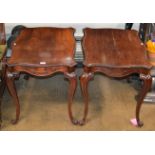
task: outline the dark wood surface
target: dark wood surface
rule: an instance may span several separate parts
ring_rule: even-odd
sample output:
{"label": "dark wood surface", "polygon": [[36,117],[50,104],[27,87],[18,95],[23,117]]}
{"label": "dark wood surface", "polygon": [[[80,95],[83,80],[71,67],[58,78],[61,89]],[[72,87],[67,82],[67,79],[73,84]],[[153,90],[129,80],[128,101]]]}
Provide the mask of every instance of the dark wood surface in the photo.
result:
{"label": "dark wood surface", "polygon": [[147,53],[144,45],[140,40],[138,37],[138,32],[133,30],[129,30],[103,29],[90,29],[88,28],[84,30],[85,35],[83,41],[84,57],[85,55],[84,65],[87,66],[100,66],[109,67],[116,68],[114,67],[121,68],[142,67],[147,68],[151,68],[151,66],[148,60]]}
{"label": "dark wood surface", "polygon": [[75,40],[73,36],[74,32],[74,29],[70,28],[66,29],[60,28],[27,28],[22,30],[17,38],[13,43],[12,41],[12,57],[8,60],[7,64],[9,65],[32,66],[61,66],[65,65],[68,66],[73,66],[76,64],[74,60]]}
{"label": "dark wood surface", "polygon": [[151,65],[147,57],[146,50],[144,44],[140,40],[136,31],[130,30],[108,29],[92,29],[86,28],[84,31],[84,37],[82,45],[83,45],[84,57],[84,71],[80,78],[81,88],[83,94],[85,105],[84,114],[83,119],[79,122],[82,126],[85,122],[87,117],[88,111],[88,87],[89,81],[93,79],[95,73],[101,73],[105,75],[110,77],[121,78],[125,78],[130,75],[136,73],[140,75],[140,79],[144,80],[142,89],[139,95],[139,99],[137,100],[136,113],[137,126],[141,126],[143,125],[141,121],[139,116],[142,103],[145,96],[151,87],[152,79],[150,73]]}
{"label": "dark wood surface", "polygon": [[54,74],[59,72],[64,74],[65,78],[69,80],[70,86],[69,84],[68,97],[68,111],[70,119],[72,123],[77,124],[77,121],[73,118],[72,113],[72,102],[76,88],[77,84],[77,80],[75,72],[75,67],[76,63],[74,60],[75,45],[74,30],[73,28],[49,28],[24,28],[17,37],[11,44],[12,54],[11,58],[7,59],[6,82],[10,93],[13,98],[13,102],[15,103],[16,109],[16,118],[12,122],[14,125],[18,122],[20,114],[20,106],[18,97],[15,84],[15,79],[19,78],[20,74],[24,73],[38,77],[50,77]]}

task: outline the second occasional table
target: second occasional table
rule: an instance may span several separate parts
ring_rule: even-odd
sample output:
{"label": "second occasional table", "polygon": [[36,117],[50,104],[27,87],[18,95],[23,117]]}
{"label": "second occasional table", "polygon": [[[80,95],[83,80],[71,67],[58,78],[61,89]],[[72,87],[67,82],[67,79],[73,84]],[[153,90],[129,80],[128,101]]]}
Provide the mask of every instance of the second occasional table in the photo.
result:
{"label": "second occasional table", "polygon": [[130,75],[135,73],[139,74],[140,77],[143,81],[143,86],[140,92],[139,97],[137,101],[136,112],[136,122],[138,127],[143,125],[139,117],[140,110],[144,97],[151,87],[152,79],[150,73],[151,65],[149,62],[144,44],[140,40],[138,36],[138,32],[131,30],[108,29],[96,29],[86,28],[84,31],[84,37],[82,45],[83,45],[84,57],[84,72],[80,78],[81,86],[83,94],[85,105],[84,116],[80,123],[81,125],[85,123],[88,111],[88,86],[89,80],[93,79],[94,73],[102,73],[107,76],[111,77],[120,78],[125,78]]}

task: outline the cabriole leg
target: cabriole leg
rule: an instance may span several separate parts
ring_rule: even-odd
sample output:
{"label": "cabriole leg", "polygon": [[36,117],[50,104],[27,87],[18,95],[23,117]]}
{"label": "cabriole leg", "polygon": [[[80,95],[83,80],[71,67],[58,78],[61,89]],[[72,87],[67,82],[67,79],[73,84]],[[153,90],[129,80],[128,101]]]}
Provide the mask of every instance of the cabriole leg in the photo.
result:
{"label": "cabriole leg", "polygon": [[91,73],[83,73],[80,78],[81,89],[84,100],[84,105],[85,103],[84,108],[84,114],[83,119],[79,121],[79,125],[84,125],[85,124],[88,112],[88,82],[93,78],[93,74]]}
{"label": "cabriole leg", "polygon": [[65,73],[65,77],[68,79],[70,84],[69,84],[68,99],[68,109],[69,117],[71,121],[74,125],[77,125],[78,123],[78,121],[74,119],[72,112],[72,106],[73,100],[77,85],[77,77],[75,73],[73,72],[71,73]]}
{"label": "cabriole leg", "polygon": [[8,89],[13,99],[14,104],[15,102],[16,110],[16,116],[15,120],[10,121],[13,123],[11,124],[16,124],[18,122],[20,114],[20,108],[19,99],[18,98],[16,89],[15,84],[14,82],[15,78],[19,76],[18,74],[7,73],[6,81]]}
{"label": "cabriole leg", "polygon": [[142,125],[144,124],[140,121],[140,117],[139,116],[142,103],[144,98],[147,93],[151,88],[152,80],[151,75],[148,75],[140,74],[140,79],[144,80],[143,81],[143,86],[139,94],[137,102],[136,111],[136,118],[138,127],[144,126]]}

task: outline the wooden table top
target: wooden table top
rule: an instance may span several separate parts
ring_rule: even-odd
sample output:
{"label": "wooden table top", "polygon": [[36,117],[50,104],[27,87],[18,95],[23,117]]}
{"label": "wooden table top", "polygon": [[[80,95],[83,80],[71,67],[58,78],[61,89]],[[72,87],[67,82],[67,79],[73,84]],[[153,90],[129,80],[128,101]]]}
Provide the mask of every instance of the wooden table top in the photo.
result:
{"label": "wooden table top", "polygon": [[129,30],[111,29],[95,29],[86,28],[84,31],[83,47],[84,51],[84,59],[85,57],[84,64],[86,66],[102,66],[116,68],[130,68],[135,67],[150,68],[152,67],[150,63],[149,62],[145,46],[139,39],[137,31],[133,30]]}
{"label": "wooden table top", "polygon": [[74,29],[72,28],[51,28],[45,27],[43,28],[26,28],[22,30],[16,40],[12,42],[12,54],[7,63],[9,67],[10,66],[14,66],[16,65],[25,66],[64,66],[62,65],[69,66],[73,66],[76,64],[74,60],[75,44],[74,33]]}

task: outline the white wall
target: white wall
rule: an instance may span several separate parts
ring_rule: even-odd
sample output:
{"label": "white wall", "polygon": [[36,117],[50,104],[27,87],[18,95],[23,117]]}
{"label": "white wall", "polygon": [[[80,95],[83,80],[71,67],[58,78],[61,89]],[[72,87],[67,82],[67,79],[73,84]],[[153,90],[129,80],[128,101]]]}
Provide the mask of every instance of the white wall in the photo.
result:
{"label": "white wall", "polygon": [[[125,25],[124,23],[87,23],[89,24],[85,23],[76,23],[78,24],[74,23],[73,24],[71,23],[65,23],[67,24],[63,23],[64,24],[58,23],[6,23],[5,25],[6,29],[6,33],[9,34],[14,26],[19,25],[23,25],[27,27],[42,27],[47,26],[51,27],[49,26],[58,27],[73,27],[77,30],[76,31],[75,35],[81,36],[83,33],[82,34],[82,29],[86,27],[101,28],[117,28],[124,29]],[[133,26],[133,30],[134,29],[138,30],[139,28],[139,23],[135,23]]]}

